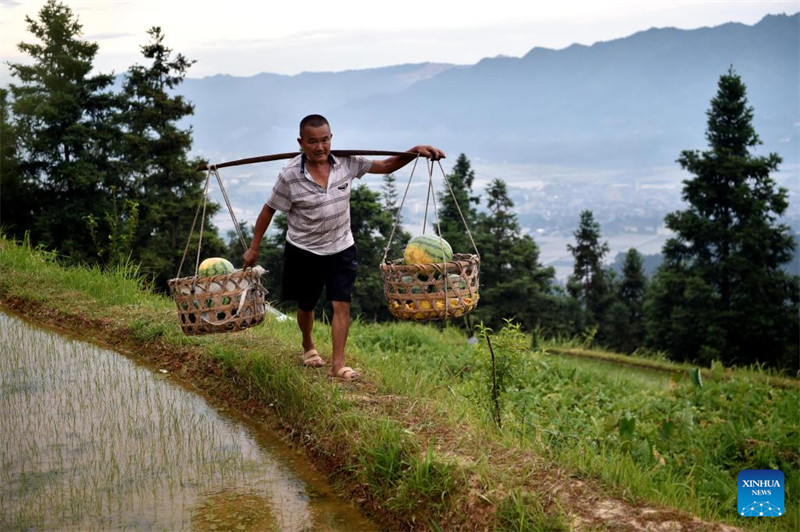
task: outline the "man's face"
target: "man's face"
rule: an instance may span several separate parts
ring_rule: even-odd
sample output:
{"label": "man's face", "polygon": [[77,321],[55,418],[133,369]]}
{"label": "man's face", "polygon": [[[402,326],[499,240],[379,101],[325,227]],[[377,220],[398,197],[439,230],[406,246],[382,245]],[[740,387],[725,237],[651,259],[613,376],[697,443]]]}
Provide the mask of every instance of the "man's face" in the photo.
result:
{"label": "man's face", "polygon": [[300,147],[310,161],[319,164],[327,162],[330,152],[332,135],[328,125],[323,125],[318,127],[311,127],[307,126],[302,130],[301,135],[298,139]]}

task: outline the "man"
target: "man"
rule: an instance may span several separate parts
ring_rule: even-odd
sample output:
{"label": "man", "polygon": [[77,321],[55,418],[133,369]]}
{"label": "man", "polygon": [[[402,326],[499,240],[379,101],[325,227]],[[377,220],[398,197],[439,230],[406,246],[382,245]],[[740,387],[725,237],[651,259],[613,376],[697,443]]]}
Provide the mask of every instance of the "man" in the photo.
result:
{"label": "man", "polygon": [[[357,268],[357,252],[350,226],[350,196],[352,179],[362,177],[365,173],[389,174],[408,164],[414,158],[399,155],[380,160],[370,160],[363,157],[335,157],[330,153],[332,136],[328,122],[322,115],[309,115],[300,122],[298,142],[302,153],[284,167],[254,226],[253,240],[244,255],[245,267],[254,265],[258,257],[259,245],[276,211],[286,212],[288,219],[282,285],[284,299],[298,301],[297,322],[302,334],[302,364],[311,367],[319,367],[326,364],[317,351],[313,338],[314,309],[324,286],[327,298],[333,305],[331,368],[328,375],[344,380],[359,379],[360,373],[344,364],[344,352],[350,325],[350,305]],[[419,145],[407,150],[436,161],[446,155],[435,147]]]}

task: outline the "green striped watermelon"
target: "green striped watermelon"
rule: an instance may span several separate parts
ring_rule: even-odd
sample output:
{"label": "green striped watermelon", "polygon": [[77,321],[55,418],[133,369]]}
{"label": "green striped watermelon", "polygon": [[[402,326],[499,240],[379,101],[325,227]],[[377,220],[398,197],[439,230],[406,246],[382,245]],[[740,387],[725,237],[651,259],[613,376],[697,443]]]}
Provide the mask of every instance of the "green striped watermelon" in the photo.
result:
{"label": "green striped watermelon", "polygon": [[411,239],[404,250],[404,259],[407,264],[430,263],[438,263],[451,261],[453,257],[452,249],[449,243],[445,240],[437,236],[430,234],[425,234]]}
{"label": "green striped watermelon", "polygon": [[209,277],[214,275],[234,273],[234,268],[231,262],[226,259],[218,257],[204,259],[201,263],[198,270],[198,275],[201,277]]}

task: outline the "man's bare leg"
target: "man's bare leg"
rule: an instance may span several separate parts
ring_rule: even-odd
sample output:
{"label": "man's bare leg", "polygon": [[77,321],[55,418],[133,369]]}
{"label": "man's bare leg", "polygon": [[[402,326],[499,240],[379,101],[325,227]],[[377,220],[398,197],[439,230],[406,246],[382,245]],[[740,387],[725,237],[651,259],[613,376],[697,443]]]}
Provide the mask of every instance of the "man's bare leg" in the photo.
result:
{"label": "man's bare leg", "polygon": [[350,302],[338,301],[332,301],[333,311],[332,326],[332,365],[330,373],[333,376],[339,376],[338,373],[345,365],[344,360],[344,353],[350,326]]}
{"label": "man's bare leg", "polygon": [[310,350],[315,348],[315,344],[313,338],[314,314],[314,310],[308,311],[304,311],[298,308],[297,313],[297,322],[302,334],[302,340],[303,352],[306,353]]}

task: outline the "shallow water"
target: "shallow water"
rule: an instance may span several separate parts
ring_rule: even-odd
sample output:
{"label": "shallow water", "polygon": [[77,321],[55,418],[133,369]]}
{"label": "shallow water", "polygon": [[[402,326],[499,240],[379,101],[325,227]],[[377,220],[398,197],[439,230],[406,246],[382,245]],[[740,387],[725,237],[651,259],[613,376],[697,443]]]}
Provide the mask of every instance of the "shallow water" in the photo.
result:
{"label": "shallow water", "polygon": [[102,530],[106,529],[340,531],[380,529],[350,503],[337,497],[325,479],[310,467],[303,457],[286,446],[276,435],[247,419],[215,407],[169,375],[137,363],[120,354],[44,330],[11,315],[0,313],[0,530]]}

